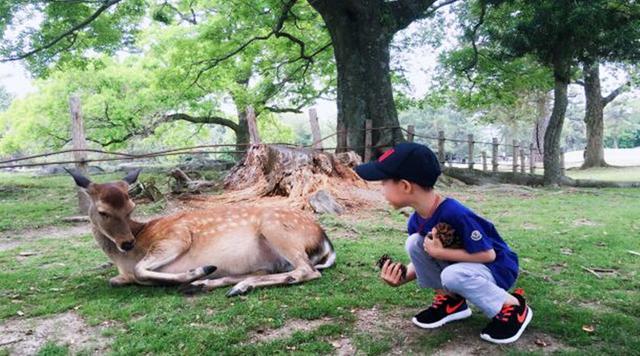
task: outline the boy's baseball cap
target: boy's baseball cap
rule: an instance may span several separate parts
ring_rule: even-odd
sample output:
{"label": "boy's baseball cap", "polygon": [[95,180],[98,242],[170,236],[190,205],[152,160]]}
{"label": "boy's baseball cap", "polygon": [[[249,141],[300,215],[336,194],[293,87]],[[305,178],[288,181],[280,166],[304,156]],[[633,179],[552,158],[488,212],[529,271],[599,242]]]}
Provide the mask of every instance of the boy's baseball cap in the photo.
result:
{"label": "boy's baseball cap", "polygon": [[436,156],[432,150],[424,145],[413,143],[400,143],[383,153],[377,160],[359,165],[355,168],[356,173],[364,180],[375,181],[386,179],[404,179],[426,187],[433,187],[441,173],[440,165]]}

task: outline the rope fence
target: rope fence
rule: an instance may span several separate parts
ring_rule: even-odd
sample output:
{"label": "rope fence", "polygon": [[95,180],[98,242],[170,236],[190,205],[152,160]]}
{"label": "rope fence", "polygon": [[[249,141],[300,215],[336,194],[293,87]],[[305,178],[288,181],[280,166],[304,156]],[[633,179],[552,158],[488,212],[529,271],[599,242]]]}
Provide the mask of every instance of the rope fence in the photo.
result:
{"label": "rope fence", "polygon": [[[372,145],[374,133],[385,130],[399,130],[409,142],[428,142],[436,154],[442,166],[454,166],[496,172],[507,167],[514,173],[526,173],[535,174],[535,169],[540,168],[534,144],[522,145],[514,140],[512,144],[498,142],[498,138],[493,138],[491,142],[475,140],[473,134],[468,134],[467,140],[446,137],[444,131],[439,131],[437,136],[416,132],[413,124],[406,127],[394,126],[373,127],[371,120],[366,120],[363,128],[343,128],[323,137],[319,137],[319,130],[313,131],[314,140],[309,144],[275,143],[259,143],[259,138],[252,138],[250,143],[234,144],[215,144],[190,146],[143,153],[120,152],[86,148],[75,148],[43,153],[8,159],[0,160],[0,169],[76,164],[85,166],[89,163],[143,160],[180,155],[225,154],[244,154],[248,147],[256,145],[275,145],[323,151],[335,150],[364,152],[364,161],[370,161],[375,150],[391,146],[393,143]],[[352,130],[363,131],[363,143],[355,145],[347,143],[348,133]],[[72,153],[75,159],[59,159],[51,161],[33,161]],[[322,147],[322,144],[336,136],[338,143],[336,147]],[[84,156],[77,157],[77,153],[100,155],[92,158]],[[564,174],[564,149],[561,153],[561,167]],[[480,146],[489,146],[489,150],[479,150]],[[501,147],[504,153],[499,154]]]}

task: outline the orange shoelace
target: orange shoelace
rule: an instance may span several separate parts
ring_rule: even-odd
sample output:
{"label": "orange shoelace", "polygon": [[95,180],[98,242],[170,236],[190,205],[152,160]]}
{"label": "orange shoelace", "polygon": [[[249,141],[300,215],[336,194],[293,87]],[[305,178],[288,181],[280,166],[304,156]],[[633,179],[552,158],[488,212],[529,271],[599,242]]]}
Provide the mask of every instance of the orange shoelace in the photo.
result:
{"label": "orange shoelace", "polygon": [[516,306],[514,305],[504,305],[501,310],[496,316],[495,318],[496,318],[502,321],[507,322],[513,311]]}
{"label": "orange shoelace", "polygon": [[438,294],[437,293],[434,297],[432,305],[433,308],[437,308],[445,302],[449,297],[448,295]]}

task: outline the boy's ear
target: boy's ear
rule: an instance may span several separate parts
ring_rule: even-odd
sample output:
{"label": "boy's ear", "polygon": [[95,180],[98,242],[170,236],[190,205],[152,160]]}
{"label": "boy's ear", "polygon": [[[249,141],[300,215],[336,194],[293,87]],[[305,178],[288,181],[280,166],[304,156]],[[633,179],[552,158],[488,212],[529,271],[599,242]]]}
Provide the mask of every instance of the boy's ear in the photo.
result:
{"label": "boy's ear", "polygon": [[412,183],[407,180],[404,179],[400,180],[402,192],[409,194],[413,192],[413,187]]}

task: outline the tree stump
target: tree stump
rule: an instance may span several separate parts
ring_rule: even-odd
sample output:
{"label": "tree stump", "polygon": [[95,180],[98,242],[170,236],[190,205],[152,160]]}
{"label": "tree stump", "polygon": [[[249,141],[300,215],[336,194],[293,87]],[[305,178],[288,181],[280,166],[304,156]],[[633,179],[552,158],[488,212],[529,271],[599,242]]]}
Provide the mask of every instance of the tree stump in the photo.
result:
{"label": "tree stump", "polygon": [[277,145],[253,145],[248,150],[243,159],[232,168],[224,181],[224,187],[227,192],[224,196],[219,198],[227,202],[252,200],[265,197],[283,197],[288,199],[291,205],[313,210],[317,212],[325,212],[340,213],[343,208],[336,200],[343,199],[349,188],[366,188],[366,183],[351,169],[361,162],[360,157],[353,152],[346,152],[337,154],[302,148]]}

